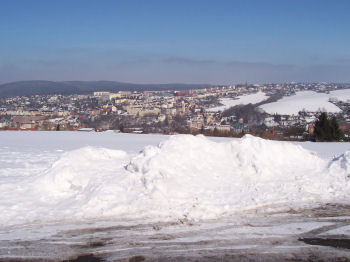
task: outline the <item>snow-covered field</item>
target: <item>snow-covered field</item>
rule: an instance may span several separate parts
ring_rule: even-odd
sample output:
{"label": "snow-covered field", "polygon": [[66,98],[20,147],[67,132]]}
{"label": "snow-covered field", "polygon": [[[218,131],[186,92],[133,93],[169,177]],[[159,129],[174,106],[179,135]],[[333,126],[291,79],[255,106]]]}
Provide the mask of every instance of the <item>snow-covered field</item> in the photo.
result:
{"label": "snow-covered field", "polygon": [[[297,221],[304,225],[293,226],[294,220],[287,219],[291,224],[274,223],[269,230],[260,227],[247,229],[245,225],[248,220],[260,225],[271,222],[264,214],[287,214],[291,210],[308,210],[331,203],[335,205],[347,203],[350,195],[350,143],[294,143],[270,141],[246,135],[243,139],[209,138],[201,136],[181,135],[176,136],[117,134],[112,132],[96,133],[70,132],[0,132],[0,258],[22,255],[24,251],[14,242],[28,240],[37,251],[36,256],[47,257],[40,245],[51,243],[60,256],[58,245],[72,241],[76,244],[96,238],[101,239],[101,228],[110,228],[103,230],[104,238],[133,237],[123,231],[134,227],[143,232],[142,239],[148,234],[153,235],[163,227],[162,236],[175,233],[177,241],[204,241],[217,237],[221,239],[236,239],[230,234],[267,235],[285,234],[292,235],[297,226],[303,233],[321,226],[314,222]],[[192,229],[187,226],[178,226],[178,222],[197,225]],[[88,240],[81,237],[89,229]],[[333,223],[319,221],[324,227]],[[192,232],[187,239],[183,232]]]}
{"label": "snow-covered field", "polygon": [[209,110],[208,111],[214,112],[219,111],[223,111],[231,107],[238,105],[245,105],[251,103],[253,104],[258,103],[267,99],[268,97],[265,93],[260,91],[254,94],[245,95],[239,96],[235,99],[228,98],[224,98],[220,99],[220,103],[224,105],[221,106],[207,109]]}
{"label": "snow-covered field", "polygon": [[324,93],[319,93],[312,91],[307,91],[297,92],[296,95],[285,97],[278,101],[260,106],[264,111],[270,114],[276,114],[274,113],[289,115],[296,115],[300,111],[304,110],[308,111],[315,112],[319,110],[336,113],[342,110],[328,100],[334,98],[345,102],[350,99],[350,89],[346,89],[342,90],[333,91],[328,94]]}

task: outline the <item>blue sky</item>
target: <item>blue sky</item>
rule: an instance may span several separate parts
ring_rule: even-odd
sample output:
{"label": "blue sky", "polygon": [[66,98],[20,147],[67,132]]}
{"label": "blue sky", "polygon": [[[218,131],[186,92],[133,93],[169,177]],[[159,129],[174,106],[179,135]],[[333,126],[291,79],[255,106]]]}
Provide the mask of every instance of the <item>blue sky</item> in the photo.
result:
{"label": "blue sky", "polygon": [[224,84],[250,82],[319,81],[342,82],[350,82],[350,1],[302,0],[227,0],[198,0],[176,1],[130,0],[126,1],[108,0],[29,0],[0,0],[0,82],[40,79],[49,80],[113,80],[138,83],[211,83]]}

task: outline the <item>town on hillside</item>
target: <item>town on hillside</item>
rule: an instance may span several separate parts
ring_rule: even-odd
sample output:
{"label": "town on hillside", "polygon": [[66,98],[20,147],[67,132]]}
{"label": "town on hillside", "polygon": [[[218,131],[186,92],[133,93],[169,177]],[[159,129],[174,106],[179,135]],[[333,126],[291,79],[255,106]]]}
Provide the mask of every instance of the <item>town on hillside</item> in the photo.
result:
{"label": "town on hillside", "polygon": [[[96,131],[113,130],[117,132],[138,133],[161,133],[166,134],[187,133],[217,136],[240,137],[247,133],[266,138],[285,140],[309,140],[313,137],[314,123],[322,109],[312,111],[301,110],[294,114],[270,113],[263,110],[262,106],[279,100],[284,97],[292,96],[301,91],[312,91],[326,94],[335,90],[349,89],[350,85],[321,83],[292,83],[279,84],[248,84],[224,86],[183,91],[120,91],[115,93],[107,92],[96,92],[84,95],[62,95],[62,94],[7,97],[0,98],[0,130],[45,130],[60,131],[64,130],[79,131]],[[346,137],[349,138],[350,132],[350,100],[329,99],[329,101],[341,110],[329,114],[336,117]],[[260,94],[263,99],[249,101],[244,103],[240,103],[240,98],[256,94]]]}

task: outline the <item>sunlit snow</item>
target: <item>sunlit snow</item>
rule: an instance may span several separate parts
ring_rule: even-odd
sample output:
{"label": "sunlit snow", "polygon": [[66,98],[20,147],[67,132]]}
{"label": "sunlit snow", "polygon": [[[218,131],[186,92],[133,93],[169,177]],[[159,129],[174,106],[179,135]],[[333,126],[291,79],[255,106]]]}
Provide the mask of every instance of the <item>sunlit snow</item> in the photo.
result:
{"label": "sunlit snow", "polygon": [[235,99],[229,98],[224,98],[220,99],[220,103],[224,105],[208,109],[208,111],[213,111],[211,112],[219,111],[223,111],[231,107],[238,105],[245,105],[251,103],[253,104],[258,103],[267,99],[268,97],[265,93],[261,91],[253,94],[239,96]]}
{"label": "sunlit snow", "polygon": [[341,109],[329,101],[331,99],[335,99],[346,102],[350,99],[350,89],[341,90],[333,91],[328,94],[324,93],[319,93],[312,91],[306,91],[298,92],[294,95],[282,98],[282,99],[276,102],[265,104],[259,107],[269,114],[276,114],[274,113],[289,115],[294,115],[298,114],[298,112],[303,110],[308,111],[315,112],[320,110],[330,112],[336,113],[341,112]]}
{"label": "sunlit snow", "polygon": [[[212,140],[202,136],[180,135],[176,136],[117,134],[111,132],[98,134],[71,132],[0,132],[0,139],[5,142],[0,146],[0,209],[1,213],[0,222],[2,226],[25,223],[58,221],[66,219],[79,220],[102,218],[119,218],[169,220],[184,219],[205,219],[222,217],[254,208],[281,206],[285,209],[302,205],[312,205],[326,201],[337,201],[346,198],[350,194],[349,171],[350,154],[348,152],[333,160],[323,158],[299,145],[286,142],[269,141],[247,135],[241,139],[216,139]],[[342,143],[342,149],[348,148],[348,144]]]}

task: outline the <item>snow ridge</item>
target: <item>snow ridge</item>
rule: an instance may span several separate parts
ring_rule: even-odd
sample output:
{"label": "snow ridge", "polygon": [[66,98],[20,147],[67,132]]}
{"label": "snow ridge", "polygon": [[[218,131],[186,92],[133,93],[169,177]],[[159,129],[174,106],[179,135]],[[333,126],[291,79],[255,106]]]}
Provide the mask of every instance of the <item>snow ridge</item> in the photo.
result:
{"label": "snow ridge", "polygon": [[0,209],[2,213],[0,224],[5,225],[38,221],[52,221],[65,219],[120,218],[126,217],[135,219],[148,218],[156,220],[193,219],[208,219],[241,212],[259,207],[272,207],[276,205],[282,205],[286,208],[304,205],[313,205],[327,201],[339,201],[347,198],[350,192],[349,174],[350,168],[350,150],[330,162],[319,157],[314,153],[291,143],[266,140],[248,135],[240,139],[223,142],[214,142],[202,136],[179,135],[171,137],[157,146],[147,146],[138,154],[129,154],[124,151],[95,147],[86,147],[64,153],[53,165],[44,172],[27,178],[20,182],[0,185]]}

